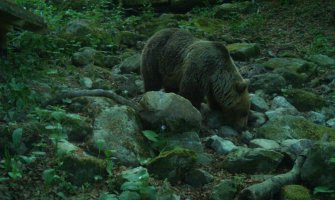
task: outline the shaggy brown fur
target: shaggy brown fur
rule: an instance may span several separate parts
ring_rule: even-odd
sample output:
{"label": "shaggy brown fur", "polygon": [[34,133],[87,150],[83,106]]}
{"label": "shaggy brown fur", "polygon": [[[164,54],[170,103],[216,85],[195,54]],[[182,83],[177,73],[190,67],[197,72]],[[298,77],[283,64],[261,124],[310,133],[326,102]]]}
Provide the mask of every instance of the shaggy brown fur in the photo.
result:
{"label": "shaggy brown fur", "polygon": [[143,77],[146,91],[157,90],[163,88],[168,92],[175,92],[190,100],[195,107],[199,108],[201,103],[206,95],[209,104],[212,109],[221,109],[223,113],[225,123],[234,127],[240,129],[246,126],[250,104],[246,81],[242,78],[229,54],[225,46],[221,43],[196,39],[189,32],[177,29],[164,29],[151,37],[144,48],[142,54],[141,73]]}

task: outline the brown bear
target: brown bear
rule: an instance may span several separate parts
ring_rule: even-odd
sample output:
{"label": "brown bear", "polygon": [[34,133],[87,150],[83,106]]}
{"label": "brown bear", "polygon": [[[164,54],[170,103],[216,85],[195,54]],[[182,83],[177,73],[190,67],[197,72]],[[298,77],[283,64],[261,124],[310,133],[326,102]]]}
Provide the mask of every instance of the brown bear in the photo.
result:
{"label": "brown bear", "polygon": [[242,78],[229,53],[226,47],[220,42],[201,40],[194,37],[187,31],[174,28],[162,30],[156,33],[149,39],[142,52],[141,69],[141,73],[144,80],[144,86],[146,91],[159,90],[163,87],[166,92],[174,92],[190,100],[195,107],[200,108],[200,105],[206,95],[210,108],[216,110],[220,108],[223,114],[224,123],[240,130],[246,127],[250,106],[248,90],[248,82]]}

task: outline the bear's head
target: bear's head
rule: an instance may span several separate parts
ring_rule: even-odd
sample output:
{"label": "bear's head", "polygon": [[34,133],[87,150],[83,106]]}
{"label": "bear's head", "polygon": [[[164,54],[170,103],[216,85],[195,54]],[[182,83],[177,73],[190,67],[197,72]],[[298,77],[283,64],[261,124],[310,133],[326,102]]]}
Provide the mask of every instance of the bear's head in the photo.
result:
{"label": "bear's head", "polygon": [[227,100],[227,99],[222,101],[226,101],[224,103],[220,105],[222,111],[224,123],[230,126],[239,131],[245,129],[247,125],[249,112],[250,108],[250,103],[248,89],[248,84],[249,84],[248,80],[243,80],[238,82],[237,82],[232,86],[231,90],[234,90],[234,95],[231,96],[232,99]]}

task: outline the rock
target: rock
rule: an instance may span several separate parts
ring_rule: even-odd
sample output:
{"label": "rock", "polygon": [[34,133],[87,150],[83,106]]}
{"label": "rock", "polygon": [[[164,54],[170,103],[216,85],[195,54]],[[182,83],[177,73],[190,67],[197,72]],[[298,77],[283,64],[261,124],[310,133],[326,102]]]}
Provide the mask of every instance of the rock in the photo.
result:
{"label": "rock", "polygon": [[116,103],[112,100],[110,98],[102,97],[79,97],[73,99],[69,107],[73,112],[83,112],[92,118],[94,118],[101,113],[101,111],[107,108],[109,108],[116,105]]}
{"label": "rock", "polygon": [[313,55],[308,58],[311,61],[319,65],[320,66],[324,67],[331,66],[335,66],[335,59],[332,58],[325,55],[319,54],[315,55]]}
{"label": "rock", "polygon": [[59,156],[63,156],[72,154],[76,152],[82,151],[84,150],[82,150],[78,147],[75,145],[71,143],[67,140],[66,139],[62,139],[58,141],[57,146],[57,155]]}
{"label": "rock", "polygon": [[315,140],[319,140],[326,132],[334,142],[335,136],[335,130],[324,126],[315,124],[303,118],[298,116],[285,115],[283,116],[277,117],[272,120],[270,120],[261,127],[256,129],[256,133],[258,138],[264,138],[279,141],[287,139],[299,139],[303,138]]}
{"label": "rock", "polygon": [[249,147],[254,148],[261,148],[271,150],[276,150],[280,148],[280,146],[276,141],[267,139],[254,139],[250,141],[249,146]]}
{"label": "rock", "polygon": [[306,182],[313,187],[321,186],[328,187],[333,190],[335,190],[335,173],[334,175],[335,169],[334,161],[335,143],[333,142],[325,142],[323,143],[318,143],[313,146],[308,152],[306,156],[307,157],[301,169],[301,176],[302,180]]}
{"label": "rock", "polygon": [[116,38],[115,40],[117,44],[122,45],[126,45],[128,47],[136,47],[137,42],[146,39],[146,36],[136,33],[128,31],[121,31],[117,33]]}
{"label": "rock", "polygon": [[103,62],[104,57],[102,53],[102,52],[97,51],[94,49],[90,47],[82,47],[84,48],[80,48],[78,52],[74,53],[72,57],[72,61],[73,65],[80,67],[84,67],[88,65],[92,65],[96,64],[102,66],[104,61]]}
{"label": "rock", "polygon": [[144,86],[143,81],[139,75],[131,74],[124,74],[122,75],[116,74],[113,75],[114,82],[115,86],[114,84],[115,91],[116,93],[120,93],[124,96],[126,96],[133,97],[143,93],[144,91]]}
{"label": "rock", "polygon": [[309,62],[302,59],[296,58],[273,58],[262,64],[266,67],[266,68],[274,70],[276,69],[283,68],[293,72],[301,73],[305,73],[308,75],[314,74],[316,69],[315,65]]}
{"label": "rock", "polygon": [[231,138],[239,136],[239,133],[235,130],[232,128],[228,126],[221,126],[218,131],[217,135],[220,137],[224,137],[222,138],[229,137],[233,137]]}
{"label": "rock", "polygon": [[281,189],[280,196],[280,200],[312,200],[310,193],[310,191],[305,187],[301,185],[286,185]]}
{"label": "rock", "polygon": [[301,115],[296,109],[282,108],[278,108],[274,110],[272,110],[265,112],[266,117],[270,120],[273,120],[277,118],[281,118],[281,116],[288,115],[296,116],[300,116]]}
{"label": "rock", "polygon": [[252,127],[259,127],[264,124],[267,120],[267,119],[266,115],[260,112],[255,112],[257,111],[250,110],[248,121],[248,125]]}
{"label": "rock", "polygon": [[307,113],[307,119],[317,124],[325,124],[326,118],[326,116],[322,113],[317,112],[313,111],[311,111]]}
{"label": "rock", "polygon": [[84,85],[84,87],[89,89],[92,88],[93,82],[89,77],[82,77],[81,79],[80,77],[80,82],[83,87]]}
{"label": "rock", "polygon": [[276,96],[272,101],[271,105],[271,109],[284,108],[289,109],[296,110],[296,109],[292,104],[287,101],[285,97],[281,96]]}
{"label": "rock", "polygon": [[282,149],[293,159],[291,160],[295,160],[298,155],[300,155],[306,150],[312,147],[313,143],[313,141],[309,139],[288,139],[281,142]]}
{"label": "rock", "polygon": [[326,101],[320,96],[314,93],[301,89],[288,89],[284,91],[284,95],[288,100],[291,103],[300,111],[308,111],[323,108],[321,107],[326,106]]}
{"label": "rock", "polygon": [[228,140],[224,140],[224,139],[216,135],[209,137],[206,142],[206,146],[211,148],[217,152],[219,154],[227,154],[233,150],[237,148],[232,142]]}
{"label": "rock", "polygon": [[252,133],[248,131],[244,131],[243,133],[242,131],[241,140],[242,142],[246,144],[248,144],[254,137],[254,135]]}
{"label": "rock", "polygon": [[129,107],[125,106],[115,106],[113,107],[104,109],[97,115],[94,122],[93,135],[91,141],[92,145],[96,151],[102,152],[106,150],[112,150],[113,152],[112,156],[116,158],[121,164],[134,166],[139,164],[139,157],[146,155],[145,143],[145,139],[141,133],[141,125],[138,117],[133,109]]}
{"label": "rock", "polygon": [[281,89],[285,88],[286,84],[286,82],[284,78],[281,75],[273,73],[268,73],[264,74],[256,75],[250,78],[250,84],[249,88],[251,92],[258,90],[263,90],[266,94],[279,93],[281,92]]}
{"label": "rock", "polygon": [[96,53],[96,50],[92,48],[88,47],[83,47],[85,48],[82,48],[77,52],[73,54],[72,59],[72,63],[76,66],[85,66],[90,64],[94,64],[94,57]]}
{"label": "rock", "polygon": [[214,8],[214,17],[219,18],[225,18],[229,17],[233,14],[239,13],[243,13],[247,11],[252,5],[251,2],[245,1],[244,2],[228,3],[224,3]]}
{"label": "rock", "polygon": [[111,55],[106,55],[104,58],[103,62],[104,64],[102,65],[108,68],[113,68],[113,67],[121,62],[121,59],[119,57]]}
{"label": "rock", "polygon": [[255,43],[233,43],[235,44],[231,44],[227,45],[228,50],[229,50],[231,55],[234,60],[246,61],[250,59],[251,58],[256,57],[260,54],[260,50],[257,44]]}
{"label": "rock", "polygon": [[188,184],[194,187],[200,187],[213,181],[214,179],[214,177],[206,171],[201,169],[194,169],[192,170],[186,174],[185,181]]}
{"label": "rock", "polygon": [[172,93],[166,93],[159,91],[152,91],[144,94],[140,102],[141,106],[143,107],[147,117],[145,120],[149,129],[154,130],[160,130],[162,126],[165,126],[168,132],[176,133],[180,133],[192,131],[199,132],[202,118],[200,112],[192,105],[190,101],[176,94]]}
{"label": "rock", "polygon": [[163,183],[162,187],[160,187],[157,194],[157,198],[154,200],[180,200],[180,196],[177,195],[175,191],[171,186],[168,181],[165,180]]}
{"label": "rock", "polygon": [[169,151],[161,152],[160,155],[153,159],[148,163],[148,168],[149,172],[155,174],[159,179],[163,179],[167,178],[171,183],[176,183],[184,178],[184,177],[186,173],[187,172],[193,168],[196,161],[196,156],[194,152],[190,150],[181,148],[176,148],[174,149]]}
{"label": "rock", "polygon": [[331,127],[335,129],[335,118],[331,118],[333,119],[330,119],[326,122],[327,126]]}
{"label": "rock", "polygon": [[127,73],[131,73],[131,72],[140,74],[141,55],[142,54],[137,53],[127,58],[121,63],[119,67],[122,74]]}
{"label": "rock", "polygon": [[223,163],[223,168],[227,170],[232,173],[245,173],[249,174],[260,173],[269,173],[275,171],[281,162],[284,157],[281,153],[271,150],[264,149],[260,148],[251,149],[247,148],[238,148],[228,154]]}
{"label": "rock", "polygon": [[308,81],[309,76],[305,73],[298,73],[285,68],[279,68],[272,71],[275,73],[277,73],[284,77],[287,83],[294,86],[300,86],[304,83]]}
{"label": "rock", "polygon": [[175,134],[171,134],[167,135],[164,138],[167,144],[164,148],[166,150],[175,149],[173,148],[179,147],[192,150],[193,151],[197,153],[203,153],[203,147],[201,143],[200,139],[197,133],[195,132],[183,132],[185,133]]}
{"label": "rock", "polygon": [[141,196],[136,192],[135,191],[131,191],[127,190],[128,191],[124,191],[120,194],[118,199],[121,200],[141,200]]}
{"label": "rock", "polygon": [[74,37],[83,37],[91,33],[92,31],[89,21],[81,19],[77,19],[69,22],[66,26],[66,33]]}
{"label": "rock", "polygon": [[265,112],[265,111],[269,110],[269,107],[266,101],[261,97],[255,94],[250,94],[251,109],[255,111],[261,112]]}
{"label": "rock", "polygon": [[210,200],[233,200],[238,189],[236,184],[237,183],[232,180],[223,180],[213,188],[210,195]]}
{"label": "rock", "polygon": [[106,162],[103,160],[86,154],[83,150],[64,140],[62,140],[57,147],[57,152],[61,157],[62,169],[69,173],[69,178],[72,183],[79,186],[87,182],[94,182],[94,177],[98,175],[102,176],[106,174]]}

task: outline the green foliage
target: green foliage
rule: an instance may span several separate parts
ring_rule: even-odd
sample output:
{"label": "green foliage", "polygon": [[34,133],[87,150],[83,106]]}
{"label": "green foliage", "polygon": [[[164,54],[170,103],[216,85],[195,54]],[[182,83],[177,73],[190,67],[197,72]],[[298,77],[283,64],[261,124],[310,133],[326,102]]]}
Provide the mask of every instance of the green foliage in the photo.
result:
{"label": "green foliage", "polygon": [[143,134],[149,141],[154,142],[158,142],[158,137],[159,137],[157,133],[153,131],[149,130],[145,130],[141,132],[143,133]]}
{"label": "green foliage", "polygon": [[146,168],[140,167],[136,167],[138,168],[131,169],[123,172],[122,174],[122,178],[126,180],[121,186],[121,190],[125,192],[127,191],[136,192],[140,194],[141,195],[141,199],[155,199],[156,191],[154,187],[149,185],[149,175]]}
{"label": "green foliage", "polygon": [[317,187],[315,187],[313,191],[313,194],[319,194],[321,193],[326,194],[330,194],[335,193],[335,190],[330,188],[331,187],[319,186]]}
{"label": "green foliage", "polygon": [[331,44],[331,39],[327,37],[324,35],[317,35],[312,42],[310,46],[309,54],[318,54],[320,53],[328,55],[335,55],[335,49],[334,45]]}
{"label": "green foliage", "polygon": [[238,17],[234,18],[232,21],[231,27],[230,28],[232,32],[242,33],[253,34],[258,34],[258,30],[259,31],[264,28],[265,23],[265,19],[263,15],[256,13],[255,13],[245,19],[241,19]]}

